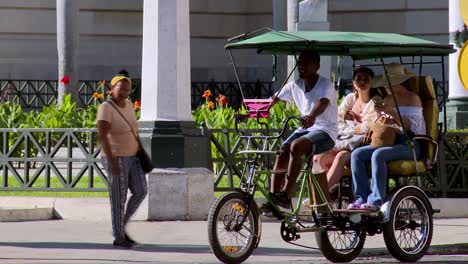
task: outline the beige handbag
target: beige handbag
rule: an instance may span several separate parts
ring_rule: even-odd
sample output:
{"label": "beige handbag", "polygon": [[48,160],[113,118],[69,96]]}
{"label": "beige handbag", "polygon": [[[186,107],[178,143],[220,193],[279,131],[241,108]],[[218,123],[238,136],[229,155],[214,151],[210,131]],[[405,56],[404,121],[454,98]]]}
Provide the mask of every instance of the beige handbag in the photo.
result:
{"label": "beige handbag", "polygon": [[391,146],[395,144],[397,139],[401,132],[399,128],[388,124],[390,119],[386,116],[382,116],[373,123],[368,131],[364,140],[364,144],[370,144],[373,148],[378,148],[386,146]]}

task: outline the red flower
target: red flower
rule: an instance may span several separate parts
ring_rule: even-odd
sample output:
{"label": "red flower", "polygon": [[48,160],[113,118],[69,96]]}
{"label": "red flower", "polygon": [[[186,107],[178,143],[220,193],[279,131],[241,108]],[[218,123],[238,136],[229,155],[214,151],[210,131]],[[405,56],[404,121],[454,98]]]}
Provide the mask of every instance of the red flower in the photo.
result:
{"label": "red flower", "polygon": [[202,94],[202,98],[205,98],[213,96],[212,95],[211,91],[209,90],[205,90],[203,96]]}
{"label": "red flower", "polygon": [[141,106],[141,101],[135,101],[133,105],[135,110],[135,111],[139,111]]}
{"label": "red flower", "polygon": [[227,101],[226,96],[225,96],[221,94],[219,94],[219,98],[218,99],[219,103],[223,106],[227,106],[228,102]]}
{"label": "red flower", "polygon": [[62,83],[66,85],[70,83],[70,79],[68,75],[66,75],[59,81]]}

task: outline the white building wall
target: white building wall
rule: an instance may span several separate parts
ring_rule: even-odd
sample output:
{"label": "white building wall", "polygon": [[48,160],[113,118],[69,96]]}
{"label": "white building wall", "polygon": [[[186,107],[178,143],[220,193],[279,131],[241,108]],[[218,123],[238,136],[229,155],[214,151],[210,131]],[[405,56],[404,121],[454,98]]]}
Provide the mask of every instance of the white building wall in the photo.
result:
{"label": "white building wall", "polygon": [[[136,76],[140,75],[141,63],[142,1],[110,0],[80,0],[80,22],[79,69],[80,79],[103,79],[111,77],[120,68],[126,68]],[[57,66],[56,21],[55,0],[1,0],[0,5],[0,78],[23,79],[57,79]]]}
{"label": "white building wall", "polygon": [[[141,77],[142,27],[142,0],[102,0],[98,1],[88,0],[80,0],[80,22],[79,69],[80,79],[108,79],[121,68],[127,68],[134,77]],[[0,5],[0,78],[25,79],[57,79],[56,27],[55,0],[1,0]],[[254,1],[244,0],[228,1],[206,0],[191,0],[191,32],[192,80],[203,81],[212,79],[221,80],[232,80],[232,71],[223,47],[227,38],[246,31],[272,25],[271,0],[258,0]],[[239,64],[242,72],[250,72],[252,79],[256,79],[260,61],[254,59],[249,64],[240,59]],[[248,71],[244,70],[244,65],[248,65],[254,70]],[[266,75],[265,71],[259,75]]]}
{"label": "white building wall", "polygon": [[[108,79],[121,68],[127,68],[134,77],[141,77],[142,27],[142,12],[143,0],[80,0],[80,42],[79,49],[80,79]],[[0,79],[57,79],[56,27],[55,0],[0,0]],[[234,78],[227,54],[223,48],[227,38],[248,31],[264,27],[273,27],[272,0],[235,0],[231,1],[209,0],[190,0],[191,54],[192,81],[206,81],[212,79],[219,81],[232,81]],[[448,43],[448,0],[329,0],[329,19],[331,30],[378,32],[396,32],[445,43]],[[248,81],[262,80],[267,81],[271,79],[271,56],[256,56],[255,52],[236,52],[238,65],[242,79]]]}
{"label": "white building wall", "polygon": [[[331,30],[342,31],[375,32],[379,32],[398,33],[421,38],[442,43],[448,43],[448,1],[438,0],[394,0],[390,1],[378,0],[329,0],[329,17],[331,26]],[[440,65],[435,66],[425,65],[422,73],[431,75],[438,80],[442,79]],[[407,66],[411,70],[418,74],[419,67],[412,68]],[[344,77],[349,78],[352,74],[348,71]],[[448,69],[448,58],[446,58],[446,73]],[[440,60],[440,58],[424,58],[427,59],[435,59]],[[348,60],[347,65],[352,64]],[[379,72],[379,66],[375,71]]]}

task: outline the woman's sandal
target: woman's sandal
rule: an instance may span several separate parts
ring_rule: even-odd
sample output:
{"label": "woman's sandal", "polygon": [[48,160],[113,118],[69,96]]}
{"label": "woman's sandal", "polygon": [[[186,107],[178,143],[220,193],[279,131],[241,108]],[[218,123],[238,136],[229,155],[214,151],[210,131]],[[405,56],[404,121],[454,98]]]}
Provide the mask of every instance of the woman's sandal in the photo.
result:
{"label": "woman's sandal", "polygon": [[349,204],[348,205],[348,210],[360,210],[361,208],[362,203],[358,202],[354,202]]}
{"label": "woman's sandal", "polygon": [[362,210],[371,211],[376,211],[380,210],[380,207],[376,205],[369,203],[365,203],[360,206],[361,211]]}

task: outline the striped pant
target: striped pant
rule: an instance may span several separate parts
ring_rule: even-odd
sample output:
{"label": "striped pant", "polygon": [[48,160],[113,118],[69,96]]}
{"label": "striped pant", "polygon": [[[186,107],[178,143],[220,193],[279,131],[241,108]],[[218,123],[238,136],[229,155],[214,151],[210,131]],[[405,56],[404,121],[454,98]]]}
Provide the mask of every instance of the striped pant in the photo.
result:
{"label": "striped pant", "polygon": [[[126,157],[117,157],[120,169],[120,175],[112,175],[109,161],[105,158],[101,159],[109,177],[109,192],[110,196],[111,212],[113,235],[116,240],[122,240],[125,236],[125,226],[131,217],[135,212],[147,194],[147,183],[145,174],[141,167],[139,159],[135,156],[130,156]],[[132,194],[128,201],[126,211],[125,206],[127,198],[127,191],[129,188]]]}

